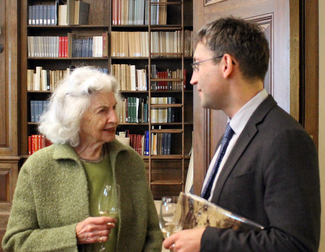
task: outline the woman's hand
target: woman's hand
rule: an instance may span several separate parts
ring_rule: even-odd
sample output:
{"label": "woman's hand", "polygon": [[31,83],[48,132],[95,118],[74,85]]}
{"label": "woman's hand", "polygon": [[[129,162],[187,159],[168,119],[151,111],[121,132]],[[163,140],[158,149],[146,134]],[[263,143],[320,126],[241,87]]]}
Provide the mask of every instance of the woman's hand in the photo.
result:
{"label": "woman's hand", "polygon": [[88,218],[81,222],[77,224],[76,229],[76,234],[78,242],[78,244],[99,243],[104,242],[108,240],[111,229],[115,227],[115,223],[117,222],[115,218],[107,217],[88,217]]}

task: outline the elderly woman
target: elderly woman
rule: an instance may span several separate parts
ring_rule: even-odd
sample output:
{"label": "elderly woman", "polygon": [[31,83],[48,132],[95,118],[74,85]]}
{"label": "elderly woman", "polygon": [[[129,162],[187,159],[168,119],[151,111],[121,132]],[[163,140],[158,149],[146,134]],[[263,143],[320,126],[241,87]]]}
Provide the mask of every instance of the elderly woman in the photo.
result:
{"label": "elderly woman", "polygon": [[[3,250],[8,251],[100,251],[101,242],[105,243],[106,251],[134,252],[139,251],[161,251],[162,237],[159,227],[157,215],[153,199],[146,180],[144,163],[142,159],[133,149],[118,142],[115,138],[115,131],[118,124],[116,109],[117,103],[120,99],[116,80],[112,77],[89,67],[76,68],[57,88],[50,99],[49,109],[42,117],[39,130],[54,144],[38,151],[28,158],[20,172],[6,233],[3,239]],[[98,210],[98,203],[103,185],[115,183],[120,184],[120,215],[118,220],[108,217],[99,217]]]}

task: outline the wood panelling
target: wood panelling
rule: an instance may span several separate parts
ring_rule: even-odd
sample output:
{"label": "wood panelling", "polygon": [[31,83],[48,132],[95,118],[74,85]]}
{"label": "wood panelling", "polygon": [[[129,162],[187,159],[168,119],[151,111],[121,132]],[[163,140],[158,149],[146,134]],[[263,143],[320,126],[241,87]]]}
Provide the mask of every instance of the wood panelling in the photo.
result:
{"label": "wood panelling", "polygon": [[18,75],[19,71],[18,62],[19,56],[18,43],[19,39],[18,26],[18,0],[5,0],[0,2],[0,28],[1,26],[0,43],[4,46],[4,50],[0,55],[0,68],[1,72],[0,77],[0,160],[0,244],[5,231],[9,215],[15,186],[17,181],[18,173],[18,165],[19,161],[18,152],[18,104],[19,96],[18,87],[19,79]]}
{"label": "wood panelling", "polygon": [[300,35],[301,39],[300,44],[301,48],[300,52],[301,64],[301,73],[302,75],[300,79],[301,83],[300,90],[301,93],[300,98],[300,104],[301,114],[300,121],[307,131],[312,136],[317,148],[318,146],[318,130],[319,98],[319,51],[318,44],[319,46],[318,29],[318,0],[301,0],[301,33]]}
{"label": "wood panelling", "polygon": [[1,71],[0,78],[1,85],[0,86],[0,130],[0,155],[5,155],[9,156],[14,155],[18,155],[17,144],[17,93],[18,73],[17,56],[18,52],[17,43],[18,38],[17,27],[17,1],[11,1],[8,0],[0,2],[0,23],[1,27],[0,42],[4,46],[4,50],[0,55],[0,67]]}

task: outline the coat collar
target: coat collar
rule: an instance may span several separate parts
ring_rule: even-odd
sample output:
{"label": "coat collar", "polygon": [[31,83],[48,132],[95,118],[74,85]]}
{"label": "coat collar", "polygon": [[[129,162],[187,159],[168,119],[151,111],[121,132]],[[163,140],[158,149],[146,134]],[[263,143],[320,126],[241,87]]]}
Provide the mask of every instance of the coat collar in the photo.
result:
{"label": "coat collar", "polygon": [[215,189],[213,193],[212,202],[219,202],[220,196],[225,183],[230,174],[234,168],[239,159],[247,147],[254,137],[258,132],[258,126],[272,109],[278,105],[270,94],[267,99],[262,102],[252,115],[244,129],[239,137],[224,166],[221,172],[216,185]]}
{"label": "coat collar", "polygon": [[[72,147],[70,145],[66,144],[56,144],[55,147],[53,154],[53,158],[56,160],[65,159],[70,159],[74,160],[78,163],[80,162],[79,157]],[[124,145],[117,140],[113,141],[105,144],[108,150],[108,153],[110,157],[110,159],[115,159],[119,152],[127,150],[129,148],[125,145]]]}

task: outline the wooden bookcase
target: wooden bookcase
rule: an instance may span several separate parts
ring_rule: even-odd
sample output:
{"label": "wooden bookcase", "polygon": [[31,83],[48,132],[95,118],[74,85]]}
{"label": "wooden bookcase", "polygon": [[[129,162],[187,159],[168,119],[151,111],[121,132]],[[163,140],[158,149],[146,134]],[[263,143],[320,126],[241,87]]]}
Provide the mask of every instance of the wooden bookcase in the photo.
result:
{"label": "wooden bookcase", "polygon": [[[193,90],[189,82],[192,71],[191,67],[192,57],[184,55],[184,36],[185,30],[192,30],[192,13],[193,5],[192,0],[182,0],[163,2],[145,2],[151,17],[151,11],[158,6],[167,10],[167,19],[164,25],[150,23],[133,25],[129,24],[118,25],[112,23],[114,6],[113,0],[109,1],[83,0],[90,4],[88,25],[28,25],[28,8],[32,5],[48,5],[53,4],[54,0],[30,0],[21,2],[21,62],[20,92],[21,96],[20,152],[25,160],[28,156],[28,135],[37,134],[37,123],[31,121],[31,115],[30,100],[46,100],[52,91],[27,91],[27,69],[34,69],[38,66],[50,70],[63,70],[72,66],[89,65],[108,69],[111,74],[111,66],[117,64],[130,64],[135,65],[137,69],[147,69],[147,73],[150,77],[147,86],[147,90],[139,91],[121,90],[123,97],[136,97],[147,101],[149,122],[131,123],[120,123],[117,131],[129,130],[130,134],[143,134],[148,130],[151,142],[153,134],[171,133],[171,142],[170,155],[154,155],[149,147],[149,156],[143,156],[146,164],[147,178],[155,199],[159,199],[164,195],[177,195],[184,190],[189,159],[189,154],[192,144],[193,118]],[[28,36],[66,36],[70,33],[83,37],[100,35],[107,32],[109,49],[108,57],[28,57]],[[137,57],[132,56],[124,57],[111,55],[112,51],[110,47],[112,44],[111,37],[112,32],[148,32],[148,55]],[[176,53],[154,52],[150,35],[155,32],[179,32],[181,40],[182,50]],[[178,112],[178,118],[177,122],[152,123],[151,116],[151,109],[172,108]],[[178,69],[183,73],[186,68],[186,74],[180,77],[171,79],[152,77],[151,68],[154,64],[159,71],[174,70]],[[169,90],[159,91],[150,89],[153,83],[169,81],[185,83],[185,87],[178,90]],[[172,97],[176,99],[176,104],[160,105],[150,103],[152,97]]]}

